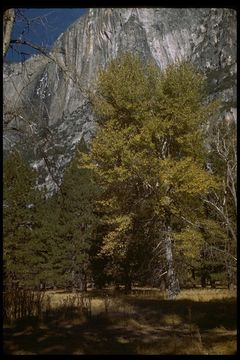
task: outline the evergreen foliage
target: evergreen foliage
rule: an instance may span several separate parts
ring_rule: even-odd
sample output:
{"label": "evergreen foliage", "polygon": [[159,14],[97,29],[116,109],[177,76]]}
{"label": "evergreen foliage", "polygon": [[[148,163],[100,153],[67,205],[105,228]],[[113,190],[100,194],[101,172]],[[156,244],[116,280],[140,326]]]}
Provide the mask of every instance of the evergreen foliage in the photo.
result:
{"label": "evergreen foliage", "polygon": [[35,231],[39,225],[39,215],[38,211],[42,201],[41,194],[36,188],[36,173],[24,160],[17,152],[12,152],[4,159],[3,170],[3,255],[5,279],[8,283],[16,282],[22,285],[32,284],[34,278],[41,271],[40,266],[44,257],[42,244],[35,236]]}
{"label": "evergreen foliage", "polygon": [[[75,156],[65,171],[60,191],[56,197],[55,202],[55,213],[57,211],[57,215],[56,219],[57,223],[56,232],[51,242],[52,246],[52,257],[51,259],[52,267],[55,273],[55,280],[58,285],[75,287],[85,290],[86,286],[87,275],[90,276],[89,250],[95,235],[97,220],[94,210],[94,205],[97,194],[97,188],[93,181],[91,170],[85,169],[79,169],[76,156]],[[82,153],[87,153],[87,148],[83,139],[82,140],[75,151]]]}

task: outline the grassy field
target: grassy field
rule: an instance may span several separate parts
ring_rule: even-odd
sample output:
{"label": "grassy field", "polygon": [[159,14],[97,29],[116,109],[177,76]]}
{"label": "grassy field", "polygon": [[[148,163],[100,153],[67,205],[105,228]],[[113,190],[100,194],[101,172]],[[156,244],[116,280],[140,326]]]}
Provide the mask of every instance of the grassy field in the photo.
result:
{"label": "grassy field", "polygon": [[13,355],[34,354],[144,354],[192,354],[219,355],[236,353],[236,292],[220,289],[202,289],[184,290],[173,300],[168,300],[165,294],[156,289],[139,288],[134,290],[128,295],[116,293],[110,290],[103,291],[90,291],[84,296],[77,294],[60,291],[55,292],[51,291],[46,292],[45,297],[47,305],[39,317],[33,316],[20,319],[4,326],[4,353]]}

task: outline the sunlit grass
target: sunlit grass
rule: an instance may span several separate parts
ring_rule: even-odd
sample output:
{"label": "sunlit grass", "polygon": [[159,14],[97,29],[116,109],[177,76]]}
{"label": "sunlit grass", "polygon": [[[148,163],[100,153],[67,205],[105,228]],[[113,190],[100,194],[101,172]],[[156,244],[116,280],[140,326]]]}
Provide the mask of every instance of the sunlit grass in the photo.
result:
{"label": "sunlit grass", "polygon": [[189,299],[193,301],[206,301],[217,300],[221,300],[237,296],[237,291],[235,290],[221,289],[204,289],[198,288],[200,289],[191,289],[183,290],[178,294],[176,298],[177,300],[182,299]]}

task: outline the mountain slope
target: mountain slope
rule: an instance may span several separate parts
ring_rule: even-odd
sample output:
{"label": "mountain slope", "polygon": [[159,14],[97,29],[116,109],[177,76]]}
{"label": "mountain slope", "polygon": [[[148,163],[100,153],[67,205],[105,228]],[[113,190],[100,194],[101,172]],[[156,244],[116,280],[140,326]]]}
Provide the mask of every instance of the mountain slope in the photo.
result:
{"label": "mountain slope", "polygon": [[128,51],[139,53],[144,60],[154,62],[162,69],[175,60],[185,58],[190,60],[200,69],[206,73],[211,97],[219,97],[223,102],[223,116],[228,112],[236,116],[236,13],[230,9],[174,9],[156,8],[98,9],[94,8],[69,27],[67,31],[59,36],[48,57],[40,55],[34,56],[22,64],[4,64],[4,148],[7,152],[11,146],[17,145],[33,165],[42,169],[39,183],[48,187],[49,192],[56,190],[62,176],[65,165],[71,158],[77,142],[83,137],[88,142],[94,132],[95,120],[88,103],[87,90],[92,86],[99,67],[105,67],[111,59],[123,52]]}

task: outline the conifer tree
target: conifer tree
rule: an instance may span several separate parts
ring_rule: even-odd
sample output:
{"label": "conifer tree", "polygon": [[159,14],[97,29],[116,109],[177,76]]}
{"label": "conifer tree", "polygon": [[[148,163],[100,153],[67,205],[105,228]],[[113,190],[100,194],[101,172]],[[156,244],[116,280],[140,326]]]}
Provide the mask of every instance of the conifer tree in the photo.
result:
{"label": "conifer tree", "polygon": [[[66,169],[60,191],[57,197],[57,204],[58,212],[57,219],[58,223],[55,235],[52,242],[52,265],[59,284],[66,285],[82,290],[86,290],[87,278],[90,274],[89,251],[94,238],[97,218],[94,212],[94,201],[97,195],[97,188],[93,181],[92,171],[87,169],[79,169],[76,155]],[[87,153],[87,148],[83,138],[75,151],[82,153]]]}
{"label": "conifer tree", "polygon": [[58,223],[59,217],[60,209],[58,201],[58,194],[53,194],[52,196],[48,196],[45,192],[45,198],[38,210],[38,222],[39,226],[35,230],[35,238],[39,240],[37,241],[42,244],[42,252],[40,253],[42,261],[37,265],[40,267],[41,271],[35,276],[36,282],[43,290],[46,286],[50,287],[54,287],[58,285],[65,285],[61,280],[61,276],[59,276],[58,270],[60,265],[58,261],[58,249],[56,245],[59,241],[58,233],[59,227]]}
{"label": "conifer tree", "polygon": [[42,200],[41,194],[36,188],[36,180],[37,174],[24,160],[17,151],[13,151],[4,159],[3,174],[3,253],[4,269],[6,277],[6,282],[15,283],[23,285],[33,285],[35,281],[35,276],[41,271],[39,265],[42,260],[42,245],[35,235],[35,229],[39,226],[38,219],[38,210]]}

